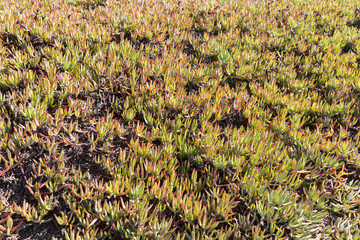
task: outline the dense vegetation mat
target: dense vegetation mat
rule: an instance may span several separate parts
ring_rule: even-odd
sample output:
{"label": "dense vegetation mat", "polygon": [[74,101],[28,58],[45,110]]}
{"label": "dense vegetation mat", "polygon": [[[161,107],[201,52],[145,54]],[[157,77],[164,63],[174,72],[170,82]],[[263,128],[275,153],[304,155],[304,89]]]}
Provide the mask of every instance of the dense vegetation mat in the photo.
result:
{"label": "dense vegetation mat", "polygon": [[328,239],[359,239],[360,165],[359,154],[360,76],[360,10],[353,0],[231,1],[115,0],[4,0],[0,2],[0,239]]}

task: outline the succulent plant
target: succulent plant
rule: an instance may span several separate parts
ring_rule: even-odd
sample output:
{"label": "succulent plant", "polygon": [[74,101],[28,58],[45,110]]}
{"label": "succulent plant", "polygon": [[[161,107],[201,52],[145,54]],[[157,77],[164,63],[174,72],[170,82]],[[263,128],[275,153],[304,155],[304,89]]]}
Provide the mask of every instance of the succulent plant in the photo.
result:
{"label": "succulent plant", "polygon": [[359,129],[360,99],[359,42],[360,16],[356,1],[345,0],[243,1],[218,0],[200,1],[153,0],[149,1],[101,0],[84,0],[24,1],[5,0],[0,3],[0,239],[15,238],[80,240],[85,239],[358,239],[360,235],[359,216],[360,136]]}

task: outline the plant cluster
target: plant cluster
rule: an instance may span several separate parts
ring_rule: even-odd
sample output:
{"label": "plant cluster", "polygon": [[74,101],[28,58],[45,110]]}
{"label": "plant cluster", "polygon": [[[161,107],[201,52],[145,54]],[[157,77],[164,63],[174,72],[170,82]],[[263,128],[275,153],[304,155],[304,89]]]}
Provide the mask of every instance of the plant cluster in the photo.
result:
{"label": "plant cluster", "polygon": [[163,0],[46,0],[5,0],[0,2],[0,239],[63,239],[70,240],[95,239],[360,239],[360,159],[359,155],[360,139],[359,124],[360,108],[360,12],[356,1],[347,0],[241,1],[219,0],[186,1]]}

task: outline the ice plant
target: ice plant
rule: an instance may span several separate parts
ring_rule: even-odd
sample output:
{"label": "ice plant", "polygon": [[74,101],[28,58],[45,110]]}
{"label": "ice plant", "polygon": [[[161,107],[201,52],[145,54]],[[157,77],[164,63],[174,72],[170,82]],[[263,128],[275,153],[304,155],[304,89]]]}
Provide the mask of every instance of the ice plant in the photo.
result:
{"label": "ice plant", "polygon": [[360,29],[360,14],[355,1],[333,0],[324,2],[319,0],[270,1],[170,0],[131,1],[119,0],[83,0],[25,1],[5,0],[0,3],[0,239],[12,238],[81,239],[356,239],[360,237],[359,217],[360,187],[359,129],[360,99],[359,64],[360,42],[357,37]]}

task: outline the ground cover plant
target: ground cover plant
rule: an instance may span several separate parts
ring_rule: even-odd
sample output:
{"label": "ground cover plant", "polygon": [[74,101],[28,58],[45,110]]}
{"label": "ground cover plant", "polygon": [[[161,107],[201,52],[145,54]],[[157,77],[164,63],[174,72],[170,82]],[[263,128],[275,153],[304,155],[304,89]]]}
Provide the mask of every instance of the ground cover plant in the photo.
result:
{"label": "ground cover plant", "polygon": [[359,239],[360,167],[359,153],[360,79],[360,15],[359,4],[351,0],[223,1],[157,0],[2,0],[0,4],[0,239],[329,239]]}

